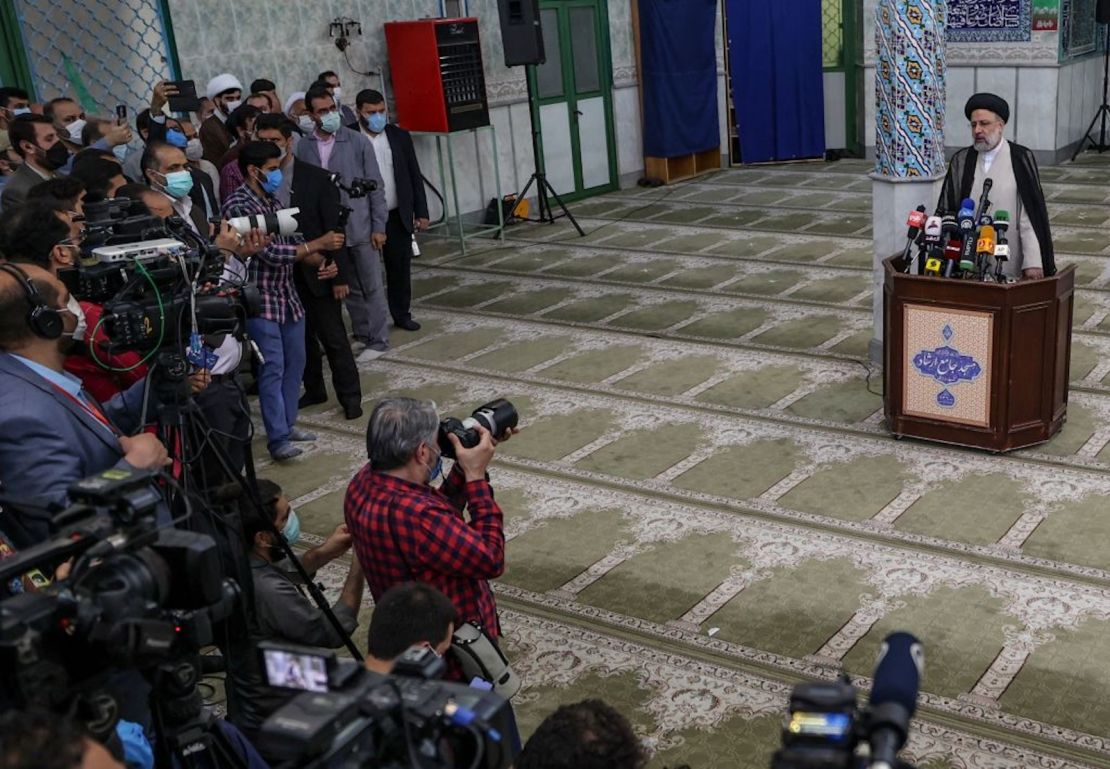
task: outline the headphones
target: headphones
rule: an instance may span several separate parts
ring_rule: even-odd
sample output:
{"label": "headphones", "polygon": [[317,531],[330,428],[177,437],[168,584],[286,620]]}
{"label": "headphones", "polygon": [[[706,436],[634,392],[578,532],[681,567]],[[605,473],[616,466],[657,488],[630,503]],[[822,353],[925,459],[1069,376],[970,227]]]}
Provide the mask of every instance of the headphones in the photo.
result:
{"label": "headphones", "polygon": [[35,286],[24,271],[12,263],[0,263],[0,270],[13,276],[23,288],[29,307],[26,317],[27,322],[33,333],[40,338],[51,340],[59,339],[64,331],[64,325],[61,311],[48,306]]}

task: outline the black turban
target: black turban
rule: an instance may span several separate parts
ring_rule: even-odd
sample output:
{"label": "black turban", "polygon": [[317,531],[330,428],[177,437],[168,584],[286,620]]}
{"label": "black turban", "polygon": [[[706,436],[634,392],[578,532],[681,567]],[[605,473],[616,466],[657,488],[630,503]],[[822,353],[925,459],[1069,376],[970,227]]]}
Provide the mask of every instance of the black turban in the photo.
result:
{"label": "black turban", "polygon": [[965,107],[965,115],[970,121],[973,111],[980,109],[986,109],[998,115],[1004,123],[1009,122],[1010,111],[1008,103],[1003,99],[995,94],[987,93],[978,93],[970,97]]}

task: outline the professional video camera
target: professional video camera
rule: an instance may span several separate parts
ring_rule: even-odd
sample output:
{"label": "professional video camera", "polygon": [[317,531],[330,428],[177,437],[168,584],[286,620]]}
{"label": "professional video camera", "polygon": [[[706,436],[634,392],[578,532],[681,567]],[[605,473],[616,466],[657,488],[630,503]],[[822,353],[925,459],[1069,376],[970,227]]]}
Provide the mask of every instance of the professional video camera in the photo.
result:
{"label": "professional video camera", "polygon": [[512,403],[504,399],[496,399],[476,409],[471,416],[463,421],[449,416],[440,422],[438,433],[438,445],[443,455],[451,459],[455,459],[455,449],[448,436],[454,433],[464,448],[472,448],[480,442],[480,434],[475,428],[480,425],[490,432],[496,438],[502,436],[506,430],[517,427],[519,419],[518,413]]}
{"label": "professional video camera", "polygon": [[897,631],[884,639],[880,652],[868,707],[861,709],[857,703],[858,692],[846,675],[834,682],[798,684],[791,693],[789,711],[782,731],[782,747],[772,758],[772,769],[888,769],[911,766],[897,759],[897,754],[906,742],[910,721],[914,713],[924,661],[921,645],[912,634]]}
{"label": "professional video camera", "polygon": [[[115,727],[120,697],[134,696],[137,672],[160,690],[165,683],[183,681],[182,669],[195,669],[188,661],[213,640],[213,624],[230,616],[240,592],[234,581],[223,579],[215,543],[206,535],[156,526],[155,511],[161,500],[150,473],[112,469],[78,482],[68,490],[74,504],[54,516],[58,535],[0,562],[0,584],[10,589],[0,605],[0,709],[37,705],[82,716],[96,738],[105,739]],[[31,572],[51,574],[66,561],[71,561],[68,576],[25,592],[21,576]],[[160,730],[179,722],[181,713],[159,715],[159,697],[151,698]],[[4,499],[3,522],[9,522],[29,507]],[[193,696],[199,704],[194,690],[176,693],[178,698]],[[172,745],[174,734],[162,734],[166,745]]]}
{"label": "professional video camera", "polygon": [[88,205],[81,260],[75,268],[59,271],[59,276],[75,298],[103,305],[103,315],[89,334],[90,338],[103,329],[110,342],[90,344],[90,353],[97,361],[99,352],[137,351],[147,355],[164,348],[179,352],[197,367],[208,367],[197,339],[204,334],[244,335],[246,318],[258,314],[260,298],[254,286],[224,281],[224,260],[218,249],[207,245],[177,216],[162,220],[147,215],[145,206],[121,198]]}
{"label": "professional video camera", "polygon": [[260,736],[269,754],[282,760],[275,767],[350,769],[367,766],[389,769],[419,766],[429,769],[465,766],[504,769],[514,761],[507,735],[511,725],[507,700],[481,689],[435,680],[446,666],[430,649],[413,647],[398,662],[391,677],[365,671],[359,664],[349,660],[339,661],[333,653],[299,647],[260,643],[262,662],[270,686],[303,691],[264,722]]}

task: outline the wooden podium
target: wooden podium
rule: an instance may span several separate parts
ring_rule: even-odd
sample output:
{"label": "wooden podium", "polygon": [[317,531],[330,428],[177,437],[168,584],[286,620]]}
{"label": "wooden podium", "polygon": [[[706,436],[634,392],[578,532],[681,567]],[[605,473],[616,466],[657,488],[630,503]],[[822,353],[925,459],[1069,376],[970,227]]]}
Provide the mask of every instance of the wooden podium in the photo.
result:
{"label": "wooden podium", "polygon": [[1075,274],[1075,265],[1069,265],[1048,279],[1003,284],[902,274],[900,255],[884,261],[884,405],[888,428],[897,438],[907,436],[997,452],[1003,452],[1045,442],[1058,432],[1066,418]]}

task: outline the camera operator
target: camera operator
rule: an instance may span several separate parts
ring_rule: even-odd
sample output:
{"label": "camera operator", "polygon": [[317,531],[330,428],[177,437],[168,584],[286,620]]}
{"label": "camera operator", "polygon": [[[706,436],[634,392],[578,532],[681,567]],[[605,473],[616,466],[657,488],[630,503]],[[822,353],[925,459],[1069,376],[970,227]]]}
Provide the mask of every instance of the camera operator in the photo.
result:
{"label": "camera operator", "polygon": [[533,734],[514,764],[515,769],[641,769],[646,765],[647,757],[628,720],[618,711],[603,701],[592,699],[562,706],[544,720]]}
{"label": "camera operator", "polygon": [[[303,452],[291,442],[314,441],[315,434],[296,427],[300,389],[305,365],[305,312],[295,288],[293,273],[297,262],[319,268],[324,262],[324,253],[341,248],[345,241],[342,233],[329,232],[307,243],[301,235],[275,236],[251,263],[250,273],[259,290],[262,302],[260,315],[247,321],[248,331],[264,357],[259,376],[259,402],[271,457],[277,461],[290,460]],[[244,144],[237,161],[246,181],[224,202],[223,213],[225,219],[277,213],[280,206],[274,195],[282,185],[281,151],[270,142],[256,142]]]}
{"label": "camera operator", "polygon": [[389,588],[375,604],[369,627],[365,667],[370,671],[384,675],[391,673],[398,658],[412,647],[427,647],[439,657],[443,657],[450,647],[458,615],[453,603],[440,591],[429,585],[416,582],[405,582]]}
{"label": "camera operator", "polygon": [[[348,420],[362,417],[360,379],[342,315],[342,300],[349,294],[348,275],[350,270],[346,248],[327,253],[327,261],[319,269],[301,263],[294,274],[297,291],[304,305],[306,314],[305,343],[306,347],[305,392],[299,403],[300,408],[327,401],[320,347],[326,353],[337,398]],[[341,202],[339,192],[325,171],[294,157],[292,137],[296,126],[282,114],[261,115],[256,122],[257,139],[275,144],[282,153],[281,166],[284,180],[275,195],[283,206],[299,208],[298,223],[302,235],[309,241],[337,229],[339,223]]]}
{"label": "camera operator", "polygon": [[[166,449],[155,436],[145,433],[128,435],[142,426],[143,381],[101,405],[82,388],[80,380],[64,371],[64,359],[84,319],[79,305],[64,285],[47,271],[31,264],[0,264],[0,481],[10,497],[37,501],[40,505],[65,504],[67,488],[77,481],[115,466],[141,470],[159,470],[169,462]],[[30,541],[39,541],[50,533],[49,516],[24,516],[18,521]],[[166,523],[166,510],[159,513]]]}
{"label": "camera operator", "polygon": [[457,454],[455,465],[438,490],[431,485],[441,473],[442,458],[438,443],[439,420],[433,402],[391,397],[378,403],[371,414],[367,433],[368,463],[351,480],[344,502],[345,517],[375,600],[379,600],[388,588],[405,581],[419,581],[435,586],[452,600],[462,622],[476,622],[495,643],[501,634],[494,599],[488,580],[500,576],[504,568],[503,517],[485,472],[494,455],[495,443],[489,432],[479,425],[480,442],[472,448],[463,448],[456,435],[449,436]]}
{"label": "camera operator", "polygon": [[[42,710],[19,711],[11,710],[0,716],[0,769],[124,769],[123,761],[102,744],[89,737],[79,723],[72,719]],[[153,760],[148,744],[145,750],[151,764]]]}
{"label": "camera operator", "polygon": [[[269,640],[337,649],[345,641],[323,614],[301,591],[301,586],[275,563],[281,556],[270,526],[259,518],[259,511],[247,496],[239,499],[246,549],[250,558],[253,579],[255,608],[247,643],[233,646],[227,682],[229,719],[249,737],[254,737],[264,720],[292,696],[266,686],[256,649],[258,643]],[[300,524],[295,512],[277,484],[260,478],[257,485],[264,513],[290,546],[299,538]],[[365,582],[357,560],[353,558],[341,594],[331,609],[348,635],[358,626],[357,614],[361,605]],[[344,525],[340,525],[323,544],[304,553],[299,559],[309,575],[346,552],[351,548],[351,538]]]}

